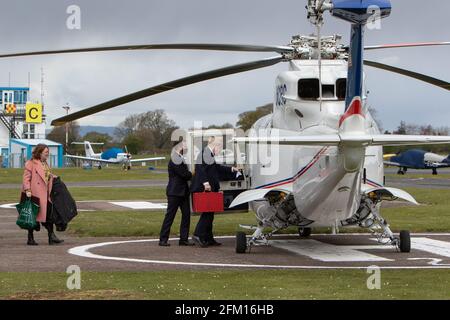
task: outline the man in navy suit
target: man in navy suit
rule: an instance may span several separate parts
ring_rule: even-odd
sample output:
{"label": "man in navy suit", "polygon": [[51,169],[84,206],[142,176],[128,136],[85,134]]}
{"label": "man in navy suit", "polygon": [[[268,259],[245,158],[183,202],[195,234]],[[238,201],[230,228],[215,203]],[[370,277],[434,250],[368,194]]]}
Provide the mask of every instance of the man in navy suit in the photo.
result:
{"label": "man in navy suit", "polygon": [[[222,137],[210,137],[207,146],[199,156],[202,159],[197,159],[195,167],[195,173],[191,187],[191,192],[202,192],[207,191],[218,192],[220,188],[220,175],[239,171],[237,168],[224,166],[216,163],[214,157],[222,148]],[[200,247],[217,246],[222,245],[213,238],[213,228],[214,212],[202,212],[194,233],[193,239]]]}
{"label": "man in navy suit", "polygon": [[176,142],[172,151],[171,158],[168,164],[168,169],[169,181],[166,189],[166,193],[168,201],[167,211],[161,228],[159,246],[171,246],[168,242],[171,227],[173,223],[178,208],[181,209],[182,216],[180,228],[180,236],[179,245],[185,246],[194,245],[194,243],[188,241],[190,222],[190,210],[188,181],[192,179],[192,174],[185,163],[183,155],[186,150],[185,142]]}

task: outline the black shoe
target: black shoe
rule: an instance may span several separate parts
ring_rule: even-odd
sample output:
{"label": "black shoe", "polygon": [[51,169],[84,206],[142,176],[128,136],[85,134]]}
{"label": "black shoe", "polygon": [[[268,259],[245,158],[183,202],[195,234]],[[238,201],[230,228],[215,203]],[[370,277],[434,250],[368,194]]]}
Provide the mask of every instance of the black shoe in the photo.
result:
{"label": "black shoe", "polygon": [[193,236],[192,238],[196,245],[201,246],[199,247],[204,248],[208,247],[208,243],[203,241],[197,236]]}
{"label": "black shoe", "polygon": [[60,239],[56,237],[55,233],[51,232],[53,233],[49,233],[49,245],[51,245],[60,244],[64,242],[64,240],[60,240]]}
{"label": "black shoe", "polygon": [[220,246],[223,244],[219,242],[217,242],[217,241],[213,239],[213,240],[208,241],[208,245],[213,246]]}
{"label": "black shoe", "polygon": [[191,246],[195,245],[194,243],[189,241],[190,240],[180,240],[179,242],[179,246]]}
{"label": "black shoe", "polygon": [[39,245],[38,244],[34,239],[33,231],[29,231],[28,234],[28,238],[27,245],[35,246]]}
{"label": "black shoe", "polygon": [[171,245],[166,241],[160,241],[159,244],[159,246],[163,246],[167,247]]}

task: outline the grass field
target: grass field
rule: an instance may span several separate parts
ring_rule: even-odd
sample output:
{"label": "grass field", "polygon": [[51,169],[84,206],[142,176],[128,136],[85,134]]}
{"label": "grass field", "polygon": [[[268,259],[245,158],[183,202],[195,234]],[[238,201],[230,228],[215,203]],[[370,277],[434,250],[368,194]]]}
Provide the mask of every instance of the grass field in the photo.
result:
{"label": "grass field", "polygon": [[[52,173],[60,177],[65,182],[101,181],[122,180],[137,180],[160,179],[167,179],[167,173],[157,173],[152,170],[148,170],[149,164],[148,162],[146,167],[134,166],[131,170],[127,171],[122,170],[120,166],[111,166],[108,168],[103,168],[99,170],[95,168],[87,170],[78,168],[74,168],[52,169]],[[0,184],[15,184],[13,183],[21,184],[22,182],[23,169],[0,169]],[[168,167],[158,167],[161,169],[165,169]]]}
{"label": "grass field", "polygon": [[[450,270],[381,270],[381,290],[368,290],[366,284],[369,275],[363,270],[215,270],[126,272],[82,272],[82,289],[71,291],[66,288],[67,273],[18,273],[4,272],[0,273],[0,299],[225,299],[373,299],[450,299]],[[70,224],[68,232],[76,236],[136,236],[157,237],[165,211],[125,211],[80,212],[78,217]],[[409,229],[414,232],[450,232],[450,190],[409,188],[405,190],[409,192],[422,204],[418,206],[383,208],[382,214],[390,223],[393,230]],[[164,188],[109,188],[69,188],[77,200],[114,199],[132,199],[137,200],[164,199]],[[227,235],[234,234],[240,224],[255,224],[253,212],[232,214],[216,215],[214,231],[216,235]],[[17,190],[0,189],[1,198],[8,193],[12,200],[17,200]],[[173,236],[177,235],[180,219],[178,214],[171,232]],[[198,215],[191,218],[191,231],[198,220]],[[367,231],[363,229],[349,229],[350,232]],[[285,231],[292,234],[297,229],[293,228]],[[327,232],[327,229],[313,231]]]}
{"label": "grass field", "polygon": [[[407,190],[422,204],[418,206],[411,206],[387,208],[382,208],[382,214],[389,222],[393,231],[399,231],[405,229],[415,232],[450,232],[450,190],[435,190],[411,188]],[[69,230],[79,236],[157,236],[164,216],[164,211],[125,211],[81,212],[71,225]],[[214,225],[216,235],[227,235],[234,234],[240,224],[255,224],[255,218],[252,212],[246,213],[235,213],[216,215]],[[340,229],[341,232],[367,232],[366,229],[358,228]],[[198,216],[193,216],[191,220],[191,231],[198,220]],[[290,228],[283,231],[287,233],[295,233],[297,228]],[[178,226],[180,222],[180,215],[178,214],[173,225]],[[327,228],[321,228],[313,232],[329,232]],[[177,235],[178,230],[176,226],[172,230],[172,235]]]}
{"label": "grass field", "polygon": [[366,283],[369,275],[363,270],[291,270],[263,271],[259,270],[245,271],[216,270],[212,271],[168,271],[146,272],[81,272],[81,290],[70,291],[66,288],[67,274],[61,273],[0,273],[0,298],[5,299],[225,299],[259,299],[263,300],[278,299],[450,299],[450,270],[381,270],[381,290],[369,290]]}
{"label": "grass field", "polygon": [[[130,188],[110,187],[106,188],[90,187],[70,187],[69,190],[76,201],[95,200],[141,200],[164,199],[166,198],[165,192],[165,188],[157,187],[140,187]],[[19,201],[20,190],[16,189],[0,189],[0,203],[15,202]]]}

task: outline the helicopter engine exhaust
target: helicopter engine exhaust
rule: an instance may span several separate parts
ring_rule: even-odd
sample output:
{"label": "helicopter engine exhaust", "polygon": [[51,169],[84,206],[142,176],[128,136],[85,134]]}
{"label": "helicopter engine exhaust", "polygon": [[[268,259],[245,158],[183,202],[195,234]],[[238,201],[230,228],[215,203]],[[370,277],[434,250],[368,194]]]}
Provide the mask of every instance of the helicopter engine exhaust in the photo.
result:
{"label": "helicopter engine exhaust", "polygon": [[277,193],[277,195],[269,194],[268,200],[258,201],[253,201],[251,204],[252,209],[256,214],[258,221],[264,225],[272,227],[276,229],[282,229],[294,225],[301,227],[304,227],[314,222],[314,221],[304,218],[297,209],[295,204],[293,195],[291,194],[284,197],[285,193]]}

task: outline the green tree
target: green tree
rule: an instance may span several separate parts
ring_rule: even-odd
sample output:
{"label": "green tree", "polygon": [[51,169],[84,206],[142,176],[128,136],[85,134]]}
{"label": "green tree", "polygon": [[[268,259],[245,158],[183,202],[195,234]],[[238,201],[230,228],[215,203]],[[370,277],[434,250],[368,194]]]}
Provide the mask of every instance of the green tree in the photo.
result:
{"label": "green tree", "polygon": [[109,147],[112,141],[113,140],[111,136],[105,133],[100,133],[95,131],[91,131],[91,132],[86,133],[82,138],[83,141],[87,141],[91,142],[102,143],[104,144],[104,147]]}
{"label": "green tree", "polygon": [[256,110],[244,112],[238,115],[239,120],[237,121],[236,126],[240,128],[245,131],[251,128],[252,125],[260,118],[268,114],[272,113],[273,107],[274,106],[270,103],[256,108]]}
{"label": "green tree", "polygon": [[[55,126],[47,136],[47,139],[60,143],[64,146],[64,149],[66,149],[66,125],[60,126]],[[65,153],[69,153],[73,148],[71,144],[73,142],[80,141],[81,138],[79,132],[80,132],[80,128],[77,122],[75,121],[68,124],[68,147]]]}
{"label": "green tree", "polygon": [[135,135],[131,134],[124,138],[122,142],[127,148],[128,152],[130,152],[132,154],[137,154],[142,151],[144,147],[144,143],[142,140],[142,139]]}

